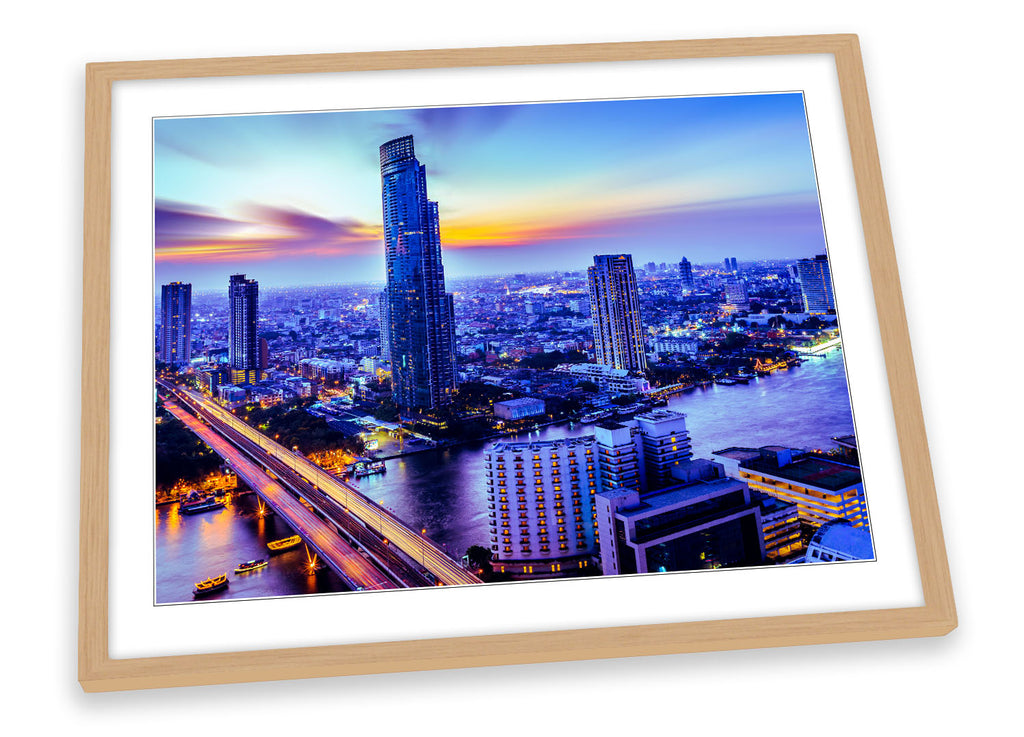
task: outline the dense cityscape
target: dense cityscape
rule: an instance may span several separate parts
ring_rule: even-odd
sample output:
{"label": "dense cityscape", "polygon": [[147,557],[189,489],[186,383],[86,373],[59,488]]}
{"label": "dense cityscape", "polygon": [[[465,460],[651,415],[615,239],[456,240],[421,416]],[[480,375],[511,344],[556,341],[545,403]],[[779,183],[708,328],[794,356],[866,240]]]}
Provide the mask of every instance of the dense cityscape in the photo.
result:
{"label": "dense cityscape", "polygon": [[[826,255],[808,252],[804,258],[693,263],[681,254],[671,262],[634,263],[631,253],[596,253],[576,268],[446,277],[437,203],[427,198],[427,174],[408,135],[380,145],[385,281],[261,288],[259,274],[224,273],[222,290],[202,292],[179,280],[159,285],[156,309],[156,418],[157,599],[160,604],[209,597],[242,597],[868,559],[874,555],[846,385],[831,276]],[[742,445],[751,415],[740,410],[745,395],[778,416],[758,427],[764,444]],[[250,537],[217,534],[215,546],[188,532],[213,518],[248,529]],[[800,413],[799,401],[836,405],[836,412],[817,424],[810,404],[795,433],[780,416]],[[787,396],[783,387],[808,382],[823,370],[828,392]],[[707,438],[694,432],[691,407],[713,416],[720,429]],[[231,572],[194,568],[202,545],[210,566],[231,563]],[[782,408],[748,392],[781,393]],[[264,587],[247,585],[262,575]]]}

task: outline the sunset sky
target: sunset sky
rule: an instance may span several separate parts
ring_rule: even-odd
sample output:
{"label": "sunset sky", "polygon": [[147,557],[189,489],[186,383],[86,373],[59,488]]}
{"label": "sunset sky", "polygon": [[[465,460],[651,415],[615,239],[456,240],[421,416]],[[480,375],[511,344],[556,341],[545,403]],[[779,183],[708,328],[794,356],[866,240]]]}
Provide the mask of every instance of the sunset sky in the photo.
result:
{"label": "sunset sky", "polygon": [[597,253],[632,253],[635,262],[719,262],[727,256],[745,259],[808,257],[825,250],[802,94],[781,94],[369,111],[354,111],[160,119],[154,122],[156,282],[187,281],[200,290],[225,287],[228,274],[242,272],[268,286],[384,280],[378,147],[389,139],[412,133],[418,160],[426,166],[429,197],[439,202],[445,269],[449,276],[585,268]]}

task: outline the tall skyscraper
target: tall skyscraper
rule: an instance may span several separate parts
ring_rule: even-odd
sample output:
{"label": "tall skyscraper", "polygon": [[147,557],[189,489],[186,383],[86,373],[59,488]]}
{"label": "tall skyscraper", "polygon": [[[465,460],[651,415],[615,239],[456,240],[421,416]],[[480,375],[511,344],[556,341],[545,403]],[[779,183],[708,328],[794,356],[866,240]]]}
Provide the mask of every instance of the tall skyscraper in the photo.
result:
{"label": "tall skyscraper", "polygon": [[695,287],[691,265],[687,258],[683,257],[679,264],[680,284],[682,294],[686,295],[695,292]]}
{"label": "tall skyscraper", "polygon": [[425,167],[416,160],[412,136],[403,136],[380,146],[384,234],[387,276],[387,311],[390,317],[389,350],[392,366],[392,396],[403,417],[419,416],[450,404],[456,388],[455,332],[452,295],[446,293],[439,228],[438,204],[428,199]]}
{"label": "tall skyscraper", "polygon": [[736,258],[732,256],[731,261],[731,271],[734,273],[738,273],[738,263]]}
{"label": "tall skyscraper", "polygon": [[647,367],[644,340],[644,329],[642,324],[636,278],[631,256],[627,254],[613,255],[599,255],[594,257],[594,266],[588,268],[588,276],[595,347],[597,363],[631,371],[644,371]]}
{"label": "tall skyscraper", "polygon": [[258,281],[251,279],[246,279],[244,274],[237,274],[230,277],[228,298],[230,315],[229,332],[229,360],[232,371],[232,382],[237,383],[255,383],[262,379],[258,330]]}
{"label": "tall skyscraper", "polygon": [[173,282],[161,287],[161,343],[160,358],[162,362],[175,368],[188,365],[191,358],[191,283]]}
{"label": "tall skyscraper", "polygon": [[800,259],[796,265],[796,273],[801,289],[805,311],[812,314],[821,314],[834,313],[836,308],[828,259],[827,255],[821,254],[812,259]]}

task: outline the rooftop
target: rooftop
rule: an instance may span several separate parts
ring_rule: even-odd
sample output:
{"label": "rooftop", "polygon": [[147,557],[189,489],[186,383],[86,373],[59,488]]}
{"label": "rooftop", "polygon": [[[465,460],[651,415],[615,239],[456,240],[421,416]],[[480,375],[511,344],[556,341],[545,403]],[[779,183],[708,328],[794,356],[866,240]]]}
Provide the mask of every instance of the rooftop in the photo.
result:
{"label": "rooftop", "polygon": [[[656,492],[643,494],[639,504],[635,506],[619,510],[617,514],[627,517],[636,516],[644,516],[653,511],[685,506],[707,498],[730,492],[737,491],[744,487],[743,482],[730,478],[722,478],[709,481],[699,481],[694,483],[663,489]],[[609,492],[599,492],[604,495]]]}
{"label": "rooftop", "polygon": [[812,539],[811,544],[841,552],[862,560],[874,558],[874,554],[870,532],[862,527],[855,527],[846,520],[837,520],[824,525],[817,531]]}
{"label": "rooftop", "polygon": [[860,468],[812,456],[808,456],[780,467],[773,459],[767,458],[744,459],[740,463],[740,467],[746,470],[754,471],[784,479],[805,486],[811,486],[831,491],[838,491],[860,483],[862,479]]}

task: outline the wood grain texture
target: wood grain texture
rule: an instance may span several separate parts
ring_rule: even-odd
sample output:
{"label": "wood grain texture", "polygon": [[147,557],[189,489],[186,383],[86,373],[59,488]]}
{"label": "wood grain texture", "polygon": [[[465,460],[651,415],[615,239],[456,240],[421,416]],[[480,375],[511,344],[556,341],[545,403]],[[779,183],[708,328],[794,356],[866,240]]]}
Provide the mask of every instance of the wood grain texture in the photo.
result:
{"label": "wood grain texture", "polygon": [[[854,34],[625,43],[97,63],[86,67],[84,275],[79,640],[79,681],[87,692],[620,657],[943,635],[956,627],[956,616],[923,420],[858,42]],[[118,80],[313,73],[528,64],[571,63],[825,53],[834,55],[839,79],[887,371],[925,601],[924,607],[547,632],[120,660],[109,658],[108,633],[110,238],[111,85]]]}

